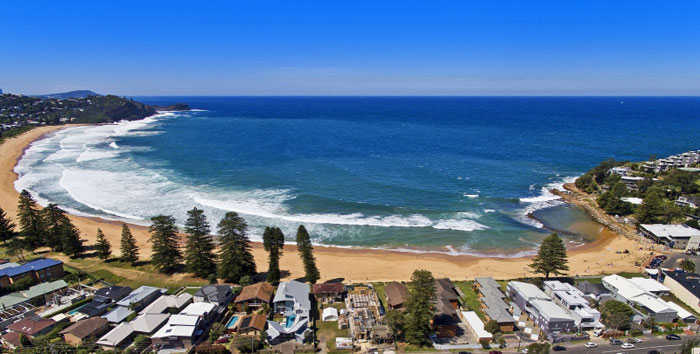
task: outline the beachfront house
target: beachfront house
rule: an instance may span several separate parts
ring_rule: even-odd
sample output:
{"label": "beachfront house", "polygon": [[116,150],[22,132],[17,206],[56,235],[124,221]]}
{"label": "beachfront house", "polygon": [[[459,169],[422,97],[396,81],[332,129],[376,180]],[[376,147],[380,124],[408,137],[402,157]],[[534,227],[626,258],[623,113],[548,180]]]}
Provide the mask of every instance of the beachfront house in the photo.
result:
{"label": "beachfront house", "polygon": [[697,245],[700,244],[700,230],[681,224],[640,224],[638,227],[639,231],[646,237],[651,239],[659,243],[664,244],[672,248],[681,249],[685,249],[690,245],[691,249],[697,248]]}
{"label": "beachfront house", "polygon": [[140,314],[149,314],[174,313],[178,313],[187,305],[192,302],[193,298],[191,294],[185,292],[179,295],[164,295],[159,297],[140,311]]}
{"label": "beachfront house", "polygon": [[439,338],[447,338],[456,336],[459,331],[459,324],[461,320],[457,311],[460,306],[460,296],[455,286],[449,279],[444,278],[442,279],[435,279],[435,311],[432,321],[432,325],[436,333]]}
{"label": "beachfront house", "polygon": [[606,299],[612,297],[611,293],[601,284],[597,283],[593,283],[584,279],[583,281],[579,281],[576,285],[576,287],[584,296],[586,298],[596,301],[601,302]]}
{"label": "beachfront house", "polygon": [[110,286],[96,290],[93,297],[93,301],[103,304],[108,304],[115,303],[119,301],[128,295],[133,290],[129,287],[117,286]]}
{"label": "beachfront house", "polygon": [[347,292],[343,283],[336,282],[330,283],[312,284],[312,292],[314,296],[319,303],[327,303],[340,302],[344,301],[345,296]]}
{"label": "beachfront house", "polygon": [[279,343],[291,339],[295,339],[299,344],[304,342],[309,331],[309,325],[311,306],[310,297],[310,289],[309,285],[293,280],[286,282],[281,282],[278,287],[273,300],[273,311],[278,314],[284,316],[282,323],[275,321],[268,321],[268,328],[267,333],[270,343]]}
{"label": "beachfront house", "polygon": [[602,278],[602,283],[613,295],[618,300],[629,304],[641,310],[658,322],[672,322],[677,316],[677,312],[663,300],[657,296],[654,292],[664,292],[656,285],[651,286],[648,282],[633,281],[614,274]]}
{"label": "beachfront house", "polygon": [[264,304],[269,304],[272,300],[275,290],[273,286],[266,282],[260,282],[255,284],[249,285],[244,287],[234,301],[236,308],[240,311],[250,308],[251,309],[259,308]]}
{"label": "beachfront house", "polygon": [[559,305],[568,311],[572,315],[576,322],[576,326],[585,330],[603,326],[600,322],[601,314],[598,310],[592,308],[582,292],[571,284],[565,283],[558,281],[544,281],[544,292],[550,296]]}
{"label": "beachfront house", "polygon": [[393,310],[403,310],[409,294],[407,288],[404,284],[397,282],[391,282],[386,284],[384,288],[388,307]]}
{"label": "beachfront house", "polygon": [[681,271],[669,271],[664,273],[663,285],[667,287],[673,295],[696,312],[700,312],[700,275],[695,273],[689,273]]}
{"label": "beachfront house", "polygon": [[149,286],[141,286],[130,293],[119,301],[117,303],[118,306],[129,308],[131,310],[135,311],[139,311],[165,293],[167,289],[163,289]]}
{"label": "beachfront house", "polygon": [[11,264],[17,266],[7,266],[0,269],[0,287],[6,288],[21,280],[27,279],[36,282],[46,282],[62,278],[64,274],[63,267],[63,262],[57,260],[44,258],[32,260],[21,265]]}
{"label": "beachfront house", "polygon": [[522,313],[527,313],[530,318],[548,337],[555,333],[575,332],[577,328],[574,318],[566,311],[553,302],[549,296],[533,284],[516,281],[512,281],[507,284],[507,293],[515,305],[519,308]]}
{"label": "beachfront house", "polygon": [[493,320],[497,322],[502,332],[512,332],[515,327],[515,319],[510,311],[510,306],[506,302],[506,296],[501,290],[500,286],[492,277],[477,277],[474,283],[478,289],[481,306],[488,320]]}
{"label": "beachfront house", "polygon": [[259,337],[261,333],[265,331],[267,324],[267,319],[265,315],[259,314],[252,314],[241,317],[237,322],[234,330],[238,333],[242,335],[250,335],[255,337]]}
{"label": "beachfront house", "polygon": [[232,301],[234,296],[231,286],[225,285],[210,284],[202,287],[196,291],[193,297],[193,302],[207,302],[216,304],[220,308],[225,309],[228,304]]}

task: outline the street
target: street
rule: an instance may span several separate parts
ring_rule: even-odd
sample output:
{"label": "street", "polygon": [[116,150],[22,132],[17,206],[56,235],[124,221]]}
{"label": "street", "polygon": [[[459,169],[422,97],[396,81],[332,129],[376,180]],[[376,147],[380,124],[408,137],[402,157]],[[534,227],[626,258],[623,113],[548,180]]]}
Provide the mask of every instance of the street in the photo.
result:
{"label": "street", "polygon": [[672,341],[667,340],[663,337],[644,337],[642,343],[635,344],[635,348],[626,350],[621,348],[619,345],[603,344],[599,345],[599,347],[591,349],[585,347],[583,343],[572,345],[563,345],[568,349],[564,353],[624,353],[645,354],[652,350],[656,350],[662,353],[678,353],[681,345],[687,340],[688,340],[694,337],[691,337],[682,336],[682,340]]}

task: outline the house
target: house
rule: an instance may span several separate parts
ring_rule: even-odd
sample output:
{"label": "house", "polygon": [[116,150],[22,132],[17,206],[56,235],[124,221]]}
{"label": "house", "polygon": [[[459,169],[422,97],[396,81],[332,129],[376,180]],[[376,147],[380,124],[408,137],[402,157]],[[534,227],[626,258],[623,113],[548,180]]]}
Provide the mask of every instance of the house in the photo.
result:
{"label": "house", "polygon": [[330,307],[326,307],[328,308],[323,309],[321,318],[323,319],[321,320],[325,322],[330,321],[338,321],[338,311],[336,308]]}
{"label": "house", "polygon": [[570,284],[557,281],[544,281],[544,292],[550,296],[559,305],[565,309],[573,316],[578,327],[584,329],[591,329],[602,326],[600,323],[601,313],[597,310],[591,307],[588,301],[580,290]]}
{"label": "house", "polygon": [[627,166],[618,166],[612,168],[608,170],[608,174],[610,175],[614,174],[620,176],[627,176],[631,173],[631,168]]}
{"label": "house", "polygon": [[118,306],[108,313],[102,316],[102,317],[106,319],[111,323],[120,323],[126,319],[126,318],[135,313],[135,312],[127,307]]}
{"label": "house", "polygon": [[596,283],[592,283],[584,280],[577,283],[576,288],[585,295],[583,296],[592,300],[600,302],[606,298],[608,298],[612,296],[610,292],[601,284]]}
{"label": "house", "polygon": [[140,314],[160,314],[165,312],[174,313],[178,313],[187,305],[192,301],[193,297],[190,293],[183,293],[179,295],[164,295],[159,297],[140,311]]}
{"label": "house", "polygon": [[238,310],[241,311],[245,308],[257,308],[265,304],[269,304],[272,300],[275,290],[273,286],[266,282],[261,282],[244,287],[234,301]]}
{"label": "house", "polygon": [[309,285],[293,280],[286,282],[281,282],[278,287],[272,302],[274,312],[285,316],[284,324],[274,321],[268,321],[267,337],[270,342],[274,344],[293,339],[300,343],[304,342],[309,331],[309,325],[311,307],[310,294],[310,289]]}
{"label": "house", "polygon": [[216,319],[218,314],[217,309],[217,305],[213,303],[203,302],[193,302],[186,306],[179,314],[182,315],[196,316],[200,318],[200,326],[204,327]]}
{"label": "house", "polygon": [[549,296],[533,284],[515,281],[512,281],[507,284],[507,293],[521,312],[527,313],[530,318],[548,337],[553,333],[566,332],[572,332],[576,330],[576,324],[574,318],[566,311],[554,303]]}
{"label": "house", "polygon": [[200,323],[202,319],[198,316],[178,314],[169,316],[168,322],[155,333],[151,338],[153,344],[158,346],[162,349],[182,349],[189,351],[195,343],[198,332],[204,333]]}
{"label": "house", "polygon": [[12,350],[19,348],[23,346],[22,339],[22,335],[18,333],[14,332],[8,332],[0,337],[0,342],[2,343],[3,347]]}
{"label": "house", "polygon": [[63,267],[63,262],[57,260],[45,258],[33,260],[21,265],[13,267],[7,267],[0,269],[0,287],[8,287],[18,281],[25,279],[29,279],[36,282],[46,282],[62,278],[64,274]]}
{"label": "house", "polygon": [[206,302],[213,303],[225,310],[226,306],[232,301],[234,295],[230,286],[226,285],[221,285],[211,284],[202,287],[195,292],[193,299],[194,302]]}
{"label": "house", "polygon": [[700,275],[693,273],[689,273],[681,271],[671,271],[667,272],[664,272],[665,277],[663,283],[669,289],[672,294],[696,312],[700,312]]}
{"label": "house", "polygon": [[130,287],[116,286],[109,286],[96,290],[93,297],[93,301],[100,303],[107,304],[115,303],[127,296],[132,290]]}
{"label": "house", "polygon": [[700,196],[694,195],[689,195],[687,196],[679,196],[675,202],[675,204],[681,207],[687,207],[693,209],[697,209],[700,205]]}
{"label": "house", "polygon": [[639,183],[643,181],[644,181],[644,177],[632,176],[621,176],[620,178],[620,182],[622,182],[628,190],[633,191],[637,191],[639,188]]}
{"label": "house", "polygon": [[81,320],[66,328],[59,333],[63,336],[65,342],[74,346],[79,346],[86,340],[90,338],[96,338],[106,332],[108,328],[108,322],[106,319],[99,317],[93,317]]}
{"label": "house", "polygon": [[100,346],[104,350],[122,350],[126,348],[131,342],[135,333],[131,327],[128,323],[121,323],[115,327],[108,332],[103,336],[97,340],[96,344]]}
{"label": "house", "polygon": [[515,327],[515,319],[510,311],[510,307],[505,301],[506,297],[501,290],[499,285],[493,278],[487,277],[479,277],[475,279],[475,284],[479,291],[479,297],[481,304],[481,306],[488,320],[493,320],[497,322],[502,332],[512,332]]}
{"label": "house", "polygon": [[17,333],[32,338],[44,334],[48,332],[55,326],[56,322],[50,319],[46,319],[39,317],[29,316],[19,321],[9,325],[7,328],[9,331]]}
{"label": "house", "polygon": [[661,283],[654,279],[638,277],[633,277],[628,280],[639,288],[645,291],[653,294],[659,296],[664,296],[670,294],[670,289]]}
{"label": "house", "polygon": [[129,323],[133,330],[136,332],[144,334],[152,334],[166,322],[170,316],[169,314],[155,313],[146,313],[138,316]]}
{"label": "house", "polygon": [[236,325],[236,331],[240,334],[244,334],[251,335],[257,337],[263,332],[265,331],[267,323],[267,319],[265,315],[259,314],[251,314],[240,318]]}
{"label": "house", "polygon": [[613,295],[618,300],[636,306],[642,309],[657,322],[672,322],[677,316],[677,312],[663,300],[653,293],[639,286],[640,282],[634,282],[618,275],[610,275],[602,278],[602,283]]}
{"label": "house", "polygon": [[640,224],[638,228],[643,235],[659,243],[665,244],[672,248],[681,249],[685,249],[689,244],[694,245],[698,245],[700,242],[700,230],[681,224]]}
{"label": "house", "polygon": [[482,341],[486,341],[490,342],[493,338],[493,335],[489,332],[485,330],[485,326],[477,314],[473,311],[461,311],[462,317],[467,328],[473,338],[475,338],[475,341],[481,343]]}
{"label": "house", "polygon": [[[365,286],[353,286],[349,288],[345,302],[348,313],[346,317],[351,336],[356,340],[366,340],[372,338],[372,330],[380,324],[381,317],[383,313],[379,299],[376,292],[373,288]],[[341,323],[341,319],[339,319],[339,326]]]}
{"label": "house", "polygon": [[446,338],[456,336],[459,330],[458,325],[461,321],[457,310],[460,305],[460,298],[454,285],[449,279],[444,278],[435,280],[435,288],[436,292],[435,303],[435,309],[432,321],[432,325],[436,332],[438,338]]}
{"label": "house", "polygon": [[344,284],[336,282],[334,283],[329,283],[313,284],[312,288],[312,292],[319,303],[325,303],[340,302],[344,301],[345,296],[347,292],[345,288]]}
{"label": "house", "polygon": [[388,308],[396,310],[403,309],[405,304],[408,299],[408,291],[407,287],[403,284],[398,282],[390,282],[384,287]]}
{"label": "house", "polygon": [[118,304],[116,305],[128,308],[135,311],[139,311],[159,297],[167,291],[164,289],[148,286],[141,286],[134,290],[122,299],[116,303]]}
{"label": "house", "polygon": [[52,282],[43,283],[32,286],[26,290],[16,292],[0,297],[0,308],[7,310],[13,307],[20,306],[24,306],[25,303],[37,306],[43,305],[55,294],[64,291],[68,284],[63,280],[57,280]]}

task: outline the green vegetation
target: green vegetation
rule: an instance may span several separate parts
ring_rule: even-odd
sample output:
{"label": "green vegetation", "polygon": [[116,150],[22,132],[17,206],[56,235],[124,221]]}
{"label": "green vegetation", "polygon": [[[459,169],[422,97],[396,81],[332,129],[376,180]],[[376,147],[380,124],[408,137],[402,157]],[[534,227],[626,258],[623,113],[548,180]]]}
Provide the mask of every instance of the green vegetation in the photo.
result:
{"label": "green vegetation", "polygon": [[139,250],[136,241],[127,225],[123,224],[122,228],[120,245],[121,255],[121,260],[129,263],[133,266],[138,260],[138,256]]}
{"label": "green vegetation", "polygon": [[404,331],[406,339],[409,344],[420,346],[427,346],[431,343],[429,337],[432,331],[430,323],[433,317],[433,300],[435,297],[435,285],[433,276],[428,270],[417,270],[413,272],[409,286],[409,296],[406,306],[406,318]]}
{"label": "green vegetation", "polygon": [[695,273],[695,268],[696,266],[694,262],[688,258],[684,258],[680,263],[680,268],[687,272]]}
{"label": "green vegetation", "polygon": [[630,328],[631,318],[634,314],[634,310],[624,303],[616,300],[609,300],[600,307],[602,322],[607,326],[619,330],[626,330]]}
{"label": "green vegetation", "polygon": [[550,274],[561,275],[565,274],[564,272],[569,270],[566,249],[563,242],[556,233],[552,233],[551,235],[544,239],[539,248],[538,254],[533,258],[533,262],[529,265],[535,273],[539,273],[544,275],[547,280]]}
{"label": "green vegetation", "polygon": [[4,244],[16,236],[15,225],[2,208],[0,208],[0,241]]}
{"label": "green vegetation", "polygon": [[227,282],[238,283],[242,285],[251,283],[251,279],[257,272],[254,258],[251,252],[250,240],[247,235],[247,222],[235,212],[227,212],[222,220],[218,223],[218,232],[220,236],[220,242],[221,246],[219,255],[220,261],[218,268],[218,272],[219,278]]}
{"label": "green vegetation", "polygon": [[179,267],[182,260],[182,254],[179,248],[179,239],[177,227],[175,225],[175,219],[171,216],[162,215],[151,218],[152,223],[149,229],[151,236],[152,247],[153,251],[151,259],[151,263],[155,266],[158,271],[164,273],[174,273]]}
{"label": "green vegetation", "polygon": [[308,233],[304,226],[300,225],[298,228],[296,238],[297,247],[303,262],[305,271],[305,280],[314,285],[320,277],[320,273],[316,265],[315,259],[313,255],[313,247]]}
{"label": "green vegetation", "polygon": [[185,231],[187,235],[185,254],[186,269],[197,276],[205,279],[211,277],[216,280],[216,257],[214,253],[214,244],[210,232],[210,227],[202,210],[195,208],[187,212],[188,216],[185,225]]}
{"label": "green vegetation", "polygon": [[0,144],[4,142],[5,140],[22,134],[29,131],[35,127],[32,126],[23,126],[19,127],[15,127],[8,129],[4,130],[0,130]]}
{"label": "green vegetation", "polygon": [[99,227],[97,230],[95,249],[96,247],[98,257],[101,259],[108,259],[111,255],[111,247],[110,243],[106,239],[104,234]]}
{"label": "green vegetation", "polygon": [[279,260],[281,256],[284,245],[284,236],[281,230],[276,227],[266,227],[263,236],[264,249],[269,253],[269,265],[267,275],[267,281],[270,283],[275,284],[279,283],[281,276],[279,266]]}
{"label": "green vegetation", "polygon": [[462,299],[462,304],[470,310],[476,312],[479,317],[485,322],[486,317],[482,310],[478,292],[474,287],[474,281],[457,281],[453,283],[461,290],[464,295]]}

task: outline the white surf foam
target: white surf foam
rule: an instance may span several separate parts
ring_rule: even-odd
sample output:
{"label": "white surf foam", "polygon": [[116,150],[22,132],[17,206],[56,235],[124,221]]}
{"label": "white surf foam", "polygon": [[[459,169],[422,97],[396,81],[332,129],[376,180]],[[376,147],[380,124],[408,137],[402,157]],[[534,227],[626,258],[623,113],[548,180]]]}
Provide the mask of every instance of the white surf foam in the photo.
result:
{"label": "white surf foam", "polygon": [[[563,185],[567,183],[571,183],[575,181],[577,177],[565,177],[558,181],[549,183],[542,187],[541,187],[539,195],[531,197],[524,197],[519,199],[520,203],[528,204],[518,212],[516,219],[521,222],[538,228],[543,228],[544,226],[540,222],[529,217],[529,215],[537,210],[552,207],[563,204],[560,197],[550,191],[553,189],[556,190],[563,190]],[[535,189],[534,185],[530,185],[530,191]]]}

